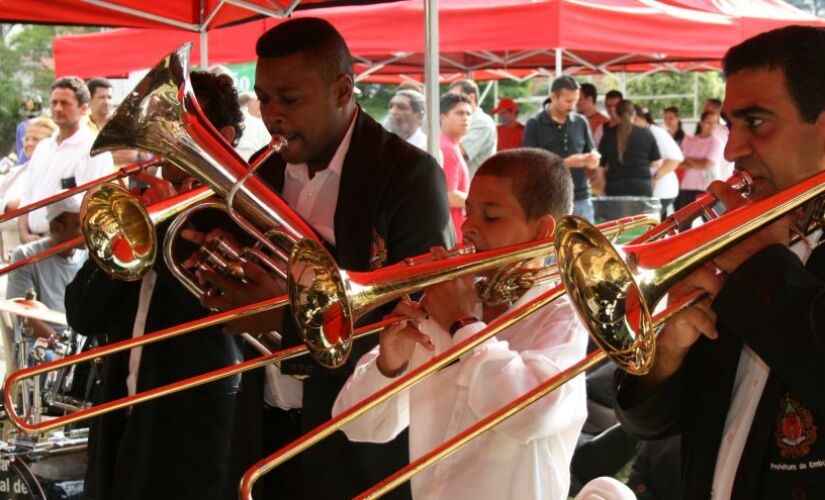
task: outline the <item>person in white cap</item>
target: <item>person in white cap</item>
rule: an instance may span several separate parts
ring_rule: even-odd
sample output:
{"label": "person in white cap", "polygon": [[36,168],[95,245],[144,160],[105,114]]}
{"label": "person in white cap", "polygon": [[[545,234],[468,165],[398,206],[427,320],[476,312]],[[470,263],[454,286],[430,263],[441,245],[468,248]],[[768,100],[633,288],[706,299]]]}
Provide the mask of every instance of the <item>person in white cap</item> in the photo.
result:
{"label": "person in white cap", "polygon": [[[65,313],[64,296],[66,288],[89,255],[86,248],[79,247],[69,249],[41,261],[21,267],[9,273],[5,299],[24,297],[30,291],[34,291],[38,300],[51,310]],[[46,212],[50,237],[17,247],[12,254],[11,263],[18,262],[75,238],[81,235],[79,213],[81,198],[77,195],[48,205]],[[30,318],[29,321],[35,337],[44,338],[55,341],[65,327]]]}

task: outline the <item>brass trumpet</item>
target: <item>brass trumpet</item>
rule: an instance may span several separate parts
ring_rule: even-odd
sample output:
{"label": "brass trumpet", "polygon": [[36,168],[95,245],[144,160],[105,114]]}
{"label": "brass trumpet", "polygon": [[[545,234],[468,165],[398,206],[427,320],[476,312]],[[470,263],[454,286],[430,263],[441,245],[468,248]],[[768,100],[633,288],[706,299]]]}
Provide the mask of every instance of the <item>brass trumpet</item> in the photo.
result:
{"label": "brass trumpet", "polygon": [[103,184],[90,189],[84,198],[81,208],[81,231],[96,264],[114,278],[127,281],[139,280],[153,264],[158,250],[154,227],[158,223],[172,217],[182,210],[205,200],[214,195],[210,189],[202,187],[154,204],[147,209],[136,196],[116,184]]}

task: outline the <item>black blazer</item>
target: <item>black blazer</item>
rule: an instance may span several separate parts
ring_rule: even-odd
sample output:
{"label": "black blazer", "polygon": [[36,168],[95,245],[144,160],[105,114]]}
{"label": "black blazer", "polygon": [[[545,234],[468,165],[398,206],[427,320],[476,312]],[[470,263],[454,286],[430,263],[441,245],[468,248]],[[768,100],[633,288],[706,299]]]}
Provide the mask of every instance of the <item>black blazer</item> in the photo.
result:
{"label": "black blazer", "polygon": [[645,394],[636,386],[634,376],[618,374],[617,408],[619,419],[630,433],[641,439],[653,439],[682,433],[682,499],[708,499],[743,342],[770,366],[770,375],[760,399],[736,475],[732,499],[825,498],[825,447],[818,432],[825,428],[825,306],[822,300],[825,293],[825,248],[814,251],[805,267],[789,249],[778,245],[763,249],[733,272],[714,301],[719,339],[711,341],[703,337],[692,347],[680,370],[653,394]]}
{"label": "black blazer", "polygon": [[[222,498],[228,476],[229,442],[234,415],[234,401],[240,377],[233,377],[136,406],[130,411],[118,411],[90,421],[89,458],[85,486],[86,497],[96,499],[215,499]],[[131,338],[141,283],[117,281],[109,277],[90,260],[83,266],[67,289],[65,297],[68,323],[75,329],[86,334],[106,337],[109,343]],[[141,357],[137,390],[141,391],[166,384],[239,362],[241,354],[235,339],[220,332],[220,327],[212,327],[144,347]],[[158,275],[147,316],[145,334],[208,315],[195,298],[178,283],[159,258],[154,268]],[[129,356],[128,352],[106,357],[94,397],[95,401],[106,401],[125,396]],[[156,230],[160,240],[167,230],[165,225]]]}
{"label": "black blazer", "polygon": [[[432,246],[440,245],[450,248],[454,243],[443,171],[432,157],[386,130],[363,111],[359,110],[347,155],[344,160],[334,221],[336,245],[330,249],[339,266],[346,270],[364,271],[399,262],[405,258],[428,252]],[[409,451],[405,432],[391,443],[381,445],[349,442],[340,432],[302,454],[306,494],[314,499],[351,498],[407,463]],[[310,376],[304,382],[302,428],[305,433],[330,419],[335,398],[360,357],[377,345],[377,336],[356,341],[347,366],[334,370],[325,369],[306,356],[281,365],[284,373]],[[261,422],[262,371],[245,374],[237,409],[238,417],[234,444],[236,476],[252,463],[277,450],[261,450],[259,431]],[[280,193],[283,186],[286,164],[278,155],[260,167],[260,177]],[[284,346],[297,345],[301,342],[291,321],[285,324],[282,333]],[[371,323],[383,316],[384,309],[362,319],[359,324]],[[410,496],[408,487],[399,489],[401,499]]]}

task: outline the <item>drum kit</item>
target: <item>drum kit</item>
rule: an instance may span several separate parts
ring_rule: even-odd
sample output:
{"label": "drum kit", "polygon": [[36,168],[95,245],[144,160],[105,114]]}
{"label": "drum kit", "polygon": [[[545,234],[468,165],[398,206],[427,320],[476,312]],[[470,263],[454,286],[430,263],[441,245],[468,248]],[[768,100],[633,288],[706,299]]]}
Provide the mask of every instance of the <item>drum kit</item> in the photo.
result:
{"label": "drum kit", "polygon": [[[13,426],[7,425],[5,406],[0,413],[0,498],[41,500],[52,499],[83,499],[83,479],[86,467],[86,451],[88,428],[73,428],[35,435],[18,434]],[[86,338],[68,329],[65,314],[49,309],[31,294],[24,298],[0,301],[0,329],[6,354],[5,358],[8,371],[74,355],[82,351],[86,345]],[[58,369],[32,379],[22,386],[14,400],[20,411],[33,423],[91,406],[87,399],[88,385],[76,367]],[[33,336],[30,319],[43,321],[63,332],[49,339]]]}

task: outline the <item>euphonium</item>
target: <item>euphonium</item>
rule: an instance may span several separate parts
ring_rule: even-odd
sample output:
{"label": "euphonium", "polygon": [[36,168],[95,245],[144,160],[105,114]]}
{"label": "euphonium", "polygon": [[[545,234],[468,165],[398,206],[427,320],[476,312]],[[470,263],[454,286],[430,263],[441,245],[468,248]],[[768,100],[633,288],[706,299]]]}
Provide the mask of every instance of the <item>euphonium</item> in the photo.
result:
{"label": "euphonium", "polygon": [[[218,196],[228,200],[226,210],[230,217],[252,233],[262,246],[278,260],[286,261],[294,243],[303,238],[319,239],[313,229],[262,182],[251,174],[270,155],[288,146],[283,138],[275,135],[268,153],[261,156],[251,168],[208,121],[199,107],[188,76],[188,66],[191,44],[185,44],[169,55],[153,68],[127,97],[98,136],[92,148],[92,154],[112,150],[137,148],[156,153],[194,177]],[[186,272],[175,265],[171,271],[179,275]]]}

